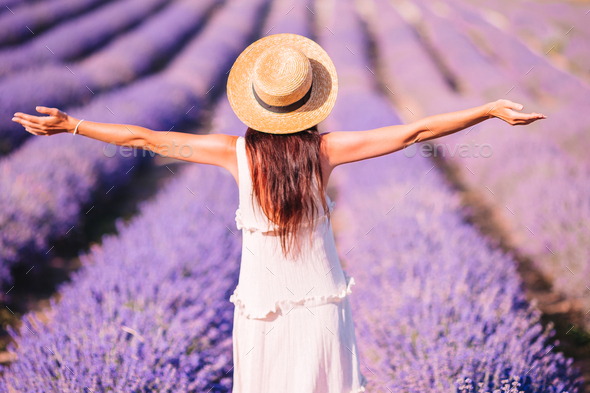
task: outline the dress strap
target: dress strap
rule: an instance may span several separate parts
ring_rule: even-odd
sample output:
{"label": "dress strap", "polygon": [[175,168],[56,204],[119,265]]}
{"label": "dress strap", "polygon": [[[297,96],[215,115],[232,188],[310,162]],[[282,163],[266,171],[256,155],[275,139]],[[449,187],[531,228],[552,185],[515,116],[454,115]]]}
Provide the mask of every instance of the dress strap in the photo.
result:
{"label": "dress strap", "polygon": [[260,225],[259,221],[254,216],[253,211],[256,207],[252,205],[252,182],[250,174],[250,169],[247,155],[245,138],[243,136],[239,136],[236,143],[236,150],[238,165],[239,191],[239,206],[236,212],[236,216],[235,218],[238,229],[244,229],[252,231],[259,230]]}
{"label": "dress strap", "polygon": [[251,186],[250,171],[246,149],[245,142],[245,137],[239,136],[237,140],[236,146],[236,150],[238,165],[238,174],[240,186],[240,190],[248,191]]}

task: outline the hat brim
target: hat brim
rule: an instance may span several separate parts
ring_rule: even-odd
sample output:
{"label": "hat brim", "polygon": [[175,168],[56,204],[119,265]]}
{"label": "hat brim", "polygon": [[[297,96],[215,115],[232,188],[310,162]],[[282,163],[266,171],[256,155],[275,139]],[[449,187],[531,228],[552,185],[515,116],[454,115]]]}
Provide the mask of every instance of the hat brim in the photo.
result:
{"label": "hat brim", "polygon": [[[227,95],[232,108],[240,120],[249,127],[262,132],[280,134],[287,134],[305,130],[319,123],[327,117],[334,106],[338,90],[338,82],[336,70],[333,63],[328,55],[319,44],[308,38],[294,34],[275,34],[258,40],[247,47],[239,56],[230,71],[227,86]],[[313,78],[311,95],[305,104],[292,112],[282,113],[273,112],[263,107],[257,102],[252,89],[252,76],[254,65],[257,59],[264,50],[275,45],[291,45],[302,51],[308,58],[312,67]]]}

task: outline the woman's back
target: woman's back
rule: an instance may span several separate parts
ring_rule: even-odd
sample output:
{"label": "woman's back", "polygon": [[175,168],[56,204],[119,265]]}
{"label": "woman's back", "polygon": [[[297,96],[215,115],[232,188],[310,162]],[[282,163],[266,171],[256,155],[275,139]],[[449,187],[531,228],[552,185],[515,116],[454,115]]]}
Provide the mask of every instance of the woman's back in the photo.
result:
{"label": "woman's back", "polygon": [[[230,300],[238,306],[242,307],[246,315],[255,318],[266,318],[269,313],[280,312],[286,313],[294,305],[317,305],[340,299],[350,292],[350,285],[354,284],[354,280],[347,277],[341,266],[336,249],[331,224],[321,206],[314,230],[309,222],[305,222],[297,236],[301,250],[293,257],[285,256],[281,248],[276,225],[265,216],[257,198],[252,198],[253,190],[248,159],[246,153],[245,138],[239,136],[236,147],[239,182],[239,207],[236,212],[237,227],[243,231],[242,261],[238,288]],[[335,205],[326,194],[330,212]],[[320,199],[316,188],[314,198]]]}

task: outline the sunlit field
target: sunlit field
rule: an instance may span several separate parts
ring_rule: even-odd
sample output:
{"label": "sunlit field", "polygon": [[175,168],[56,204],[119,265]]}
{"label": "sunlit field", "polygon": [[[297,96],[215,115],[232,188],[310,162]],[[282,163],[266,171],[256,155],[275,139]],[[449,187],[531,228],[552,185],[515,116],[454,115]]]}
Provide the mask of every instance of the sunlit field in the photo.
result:
{"label": "sunlit field", "polygon": [[230,173],[218,167],[187,163],[145,150],[120,147],[75,135],[33,136],[11,119],[15,112],[37,114],[35,106],[56,107],[79,119],[143,126],[155,130],[200,134],[219,133],[244,136],[247,127],[234,115],[226,94],[227,77],[235,60],[246,47],[261,37],[282,33],[300,34],[318,42],[330,56],[338,73],[338,99],[330,116],[318,125],[320,132],[364,130],[411,122],[427,116],[468,108],[504,98],[524,104],[524,111],[544,113],[548,118],[523,127],[492,119],[444,138],[421,142],[393,154],[341,166],[331,176],[328,193],[336,203],[332,218],[339,258],[355,282],[350,295],[362,372],[369,381],[367,392],[481,392],[590,393],[590,9],[590,1],[432,0],[2,0],[0,10],[0,302],[0,392],[232,392],[233,379],[232,336],[234,305],[228,300],[238,281],[243,238],[235,223],[239,189]]}

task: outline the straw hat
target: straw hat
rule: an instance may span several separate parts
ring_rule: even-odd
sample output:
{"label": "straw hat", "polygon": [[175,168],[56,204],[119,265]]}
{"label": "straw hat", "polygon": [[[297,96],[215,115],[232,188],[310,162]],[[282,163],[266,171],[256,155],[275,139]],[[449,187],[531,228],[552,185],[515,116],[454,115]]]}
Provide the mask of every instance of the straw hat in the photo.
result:
{"label": "straw hat", "polygon": [[262,132],[277,134],[288,134],[304,130],[316,125],[327,117],[334,105],[338,89],[337,75],[334,65],[326,52],[314,41],[296,34],[277,34],[262,38],[248,46],[235,61],[228,79],[227,92],[230,103],[238,118],[249,127]]}

